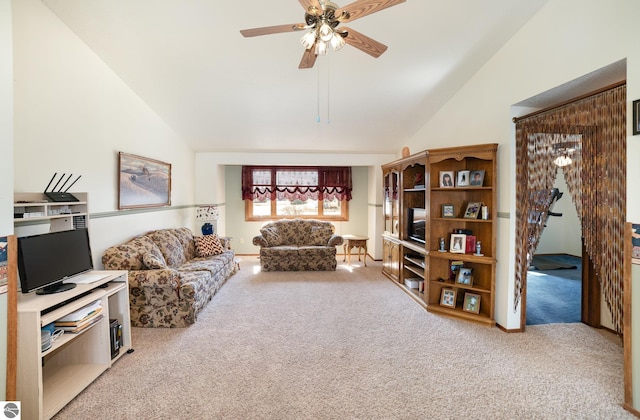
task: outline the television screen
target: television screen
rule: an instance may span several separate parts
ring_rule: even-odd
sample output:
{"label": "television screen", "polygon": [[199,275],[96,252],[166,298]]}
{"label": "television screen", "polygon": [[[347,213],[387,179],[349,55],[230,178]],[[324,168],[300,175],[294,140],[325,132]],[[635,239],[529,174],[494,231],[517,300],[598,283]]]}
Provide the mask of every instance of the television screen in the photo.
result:
{"label": "television screen", "polygon": [[422,208],[410,208],[408,218],[408,237],[413,240],[423,243],[425,243],[425,236],[426,214],[426,210]]}
{"label": "television screen", "polygon": [[88,233],[88,229],[84,228],[29,236],[18,238],[18,265],[21,289],[22,293],[27,293],[35,291],[40,294],[60,292],[75,287],[74,283],[61,283],[71,277],[93,269],[93,263]]}

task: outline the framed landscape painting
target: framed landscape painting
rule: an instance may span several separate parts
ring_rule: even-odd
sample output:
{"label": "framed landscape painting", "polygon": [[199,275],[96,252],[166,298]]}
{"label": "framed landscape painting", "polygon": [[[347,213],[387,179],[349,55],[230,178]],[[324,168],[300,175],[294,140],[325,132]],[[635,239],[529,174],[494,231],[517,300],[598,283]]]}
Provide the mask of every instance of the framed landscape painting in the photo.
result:
{"label": "framed landscape painting", "polygon": [[171,204],[171,164],[152,159],[120,152],[119,159],[118,209],[125,209],[168,206]]}

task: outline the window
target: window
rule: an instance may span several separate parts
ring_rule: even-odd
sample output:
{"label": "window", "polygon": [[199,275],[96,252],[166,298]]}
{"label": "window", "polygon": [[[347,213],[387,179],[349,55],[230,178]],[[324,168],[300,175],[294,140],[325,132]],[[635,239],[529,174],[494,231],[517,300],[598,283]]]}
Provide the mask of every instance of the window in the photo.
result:
{"label": "window", "polygon": [[352,188],[350,167],[295,167],[273,166],[244,166],[242,178],[242,196],[245,201],[245,220],[255,220],[289,218],[295,217],[338,220],[348,220],[348,202],[351,198],[351,192]]}

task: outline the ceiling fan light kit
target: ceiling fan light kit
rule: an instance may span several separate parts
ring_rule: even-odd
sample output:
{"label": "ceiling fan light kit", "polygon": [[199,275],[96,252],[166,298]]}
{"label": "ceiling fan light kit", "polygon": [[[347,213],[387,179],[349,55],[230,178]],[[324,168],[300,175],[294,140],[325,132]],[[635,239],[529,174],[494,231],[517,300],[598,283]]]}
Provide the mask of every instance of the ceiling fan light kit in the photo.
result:
{"label": "ceiling fan light kit", "polygon": [[241,30],[241,34],[246,37],[258,36],[278,33],[308,30],[301,38],[301,43],[305,49],[299,68],[312,68],[318,55],[326,55],[330,47],[335,51],[340,50],[346,43],[376,58],[380,56],[388,47],[354,30],[346,28],[336,29],[342,23],[349,22],[392,6],[406,2],[406,0],[357,0],[342,8],[330,1],[318,0],[298,0],[305,10],[305,24],[282,25]]}

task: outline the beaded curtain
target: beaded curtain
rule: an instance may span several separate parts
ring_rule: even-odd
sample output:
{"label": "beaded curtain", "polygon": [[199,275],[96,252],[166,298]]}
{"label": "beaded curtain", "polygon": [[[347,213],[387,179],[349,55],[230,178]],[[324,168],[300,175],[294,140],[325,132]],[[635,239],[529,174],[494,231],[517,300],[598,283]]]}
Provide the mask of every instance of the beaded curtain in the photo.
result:
{"label": "beaded curtain", "polygon": [[529,265],[539,241],[549,209],[550,190],[554,184],[557,168],[554,161],[559,153],[559,144],[576,143],[576,150],[570,156],[573,162],[563,169],[568,188],[582,226],[582,235],[585,249],[592,261],[608,309],[617,332],[622,332],[623,248],[626,195],[626,86],[622,85],[571,103],[518,121],[516,125],[516,195],[517,199],[516,220],[516,256],[514,300],[514,311],[520,303]]}

